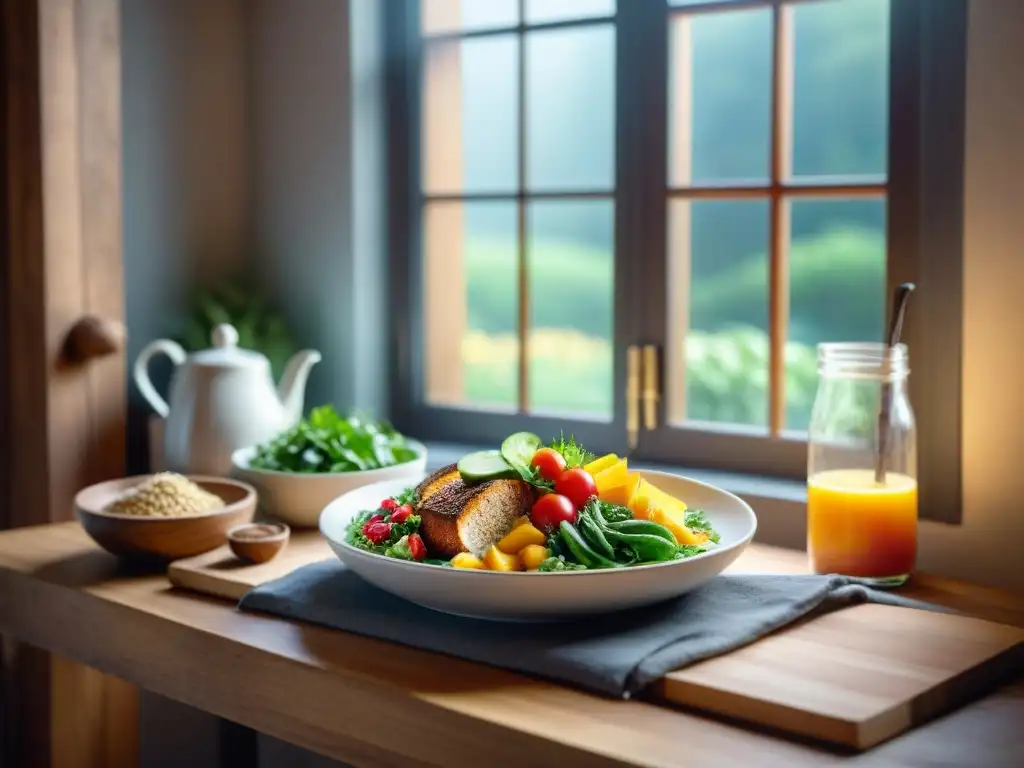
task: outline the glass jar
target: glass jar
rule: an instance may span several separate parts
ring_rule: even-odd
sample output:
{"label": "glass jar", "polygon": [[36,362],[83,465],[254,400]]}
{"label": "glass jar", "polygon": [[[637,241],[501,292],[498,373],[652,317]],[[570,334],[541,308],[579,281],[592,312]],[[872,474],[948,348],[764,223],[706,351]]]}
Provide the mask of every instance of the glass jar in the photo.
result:
{"label": "glass jar", "polygon": [[829,343],[819,345],[818,354],[820,380],[809,427],[808,494],[808,551],[813,572],[852,576],[876,586],[898,586],[906,581],[915,563],[918,508],[916,472],[916,424],[907,392],[909,370],[907,345],[890,348],[883,343]]}

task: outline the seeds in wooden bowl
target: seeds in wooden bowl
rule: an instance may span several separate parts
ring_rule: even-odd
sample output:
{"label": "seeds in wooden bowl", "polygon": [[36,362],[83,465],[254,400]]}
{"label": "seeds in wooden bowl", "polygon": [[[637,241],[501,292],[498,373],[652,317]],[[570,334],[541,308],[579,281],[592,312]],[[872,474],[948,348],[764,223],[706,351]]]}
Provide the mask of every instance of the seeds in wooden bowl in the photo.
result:
{"label": "seeds in wooden bowl", "polygon": [[193,516],[210,512],[225,507],[224,501],[219,497],[203,489],[188,479],[176,473],[164,472],[153,476],[139,485],[130,489],[105,506],[101,511],[105,513],[143,517],[162,517],[167,518]]}

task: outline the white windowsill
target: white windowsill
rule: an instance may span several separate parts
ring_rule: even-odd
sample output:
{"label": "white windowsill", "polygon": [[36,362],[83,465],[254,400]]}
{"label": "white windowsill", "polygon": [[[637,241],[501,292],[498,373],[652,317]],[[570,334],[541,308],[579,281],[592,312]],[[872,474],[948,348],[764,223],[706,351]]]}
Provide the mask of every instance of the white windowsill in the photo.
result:
{"label": "white windowsill", "polygon": [[[768,544],[804,550],[806,538],[806,485],[802,481],[715,470],[699,469],[637,461],[633,466],[639,469],[659,470],[680,474],[727,490],[743,498],[756,512],[758,520],[757,540]],[[428,470],[456,462],[464,455],[482,447],[448,443],[428,442]]]}

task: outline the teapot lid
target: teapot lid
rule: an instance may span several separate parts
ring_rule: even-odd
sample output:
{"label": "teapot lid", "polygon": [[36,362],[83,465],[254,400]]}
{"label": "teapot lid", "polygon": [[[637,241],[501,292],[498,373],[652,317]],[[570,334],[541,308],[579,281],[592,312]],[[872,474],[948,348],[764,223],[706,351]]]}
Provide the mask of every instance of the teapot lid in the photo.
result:
{"label": "teapot lid", "polygon": [[244,349],[238,347],[239,336],[237,331],[231,324],[220,324],[214,328],[211,335],[212,347],[207,349],[196,352],[190,356],[190,361],[205,366],[223,368],[259,368],[270,367],[267,358],[258,352]]}

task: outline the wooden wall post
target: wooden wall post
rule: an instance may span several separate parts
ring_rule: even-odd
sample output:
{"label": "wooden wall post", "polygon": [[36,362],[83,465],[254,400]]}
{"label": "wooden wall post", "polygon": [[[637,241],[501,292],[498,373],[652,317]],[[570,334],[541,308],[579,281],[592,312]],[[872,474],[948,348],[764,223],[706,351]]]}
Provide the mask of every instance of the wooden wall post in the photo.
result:
{"label": "wooden wall post", "polygon": [[[124,345],[95,360],[73,361],[66,355],[69,332],[84,318],[100,318],[112,327],[123,327],[123,270],[121,246],[121,149],[119,0],[19,0],[3,3],[0,49],[3,59],[2,97],[3,185],[0,231],[4,262],[0,271],[0,381],[0,527],[46,524],[73,518],[72,496],[79,487],[124,473],[126,392]],[[126,683],[6,638],[4,648],[5,759],[10,766],[132,766],[138,763],[137,691]]]}

